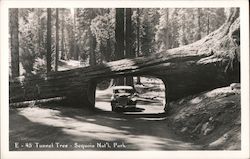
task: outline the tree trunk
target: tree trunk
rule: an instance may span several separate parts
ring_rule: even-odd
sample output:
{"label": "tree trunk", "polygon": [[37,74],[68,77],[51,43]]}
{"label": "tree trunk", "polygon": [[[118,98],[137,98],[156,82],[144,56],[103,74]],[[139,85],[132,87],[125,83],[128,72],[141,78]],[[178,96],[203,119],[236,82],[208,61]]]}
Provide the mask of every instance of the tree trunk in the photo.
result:
{"label": "tree trunk", "polygon": [[95,37],[92,33],[90,27],[92,19],[94,19],[96,16],[96,14],[94,10],[89,10],[90,14],[89,15],[89,20],[88,24],[89,22],[88,31],[88,35],[90,42],[89,46],[90,46],[89,58],[89,62],[90,66],[93,66],[97,64],[96,58],[96,54],[95,49],[96,51],[96,46],[97,42]]}
{"label": "tree trunk", "polygon": [[40,58],[42,58],[42,54],[41,51],[42,53],[41,49],[42,45],[41,46],[42,36],[42,29],[41,24],[42,26],[41,19],[40,17],[42,12],[40,8],[38,8],[37,11],[37,22],[38,26],[37,30],[38,40],[37,44],[38,48],[38,53]]}
{"label": "tree trunk", "polygon": [[52,52],[51,47],[51,8],[47,8],[47,53],[46,57],[47,65],[47,73],[51,71],[51,56]]}
{"label": "tree trunk", "polygon": [[[45,58],[43,57],[44,55],[46,59],[46,53],[47,45],[46,47],[47,43],[46,36],[47,32],[45,30],[47,29],[47,25],[46,18],[41,18],[41,30],[40,28],[41,32],[41,48],[42,52],[40,53],[41,57],[41,58]],[[42,11],[44,11],[43,9]]]}
{"label": "tree trunk", "polygon": [[209,18],[210,14],[209,16],[209,10],[208,8],[207,17],[207,35],[209,35],[210,31],[210,16]]}
{"label": "tree trunk", "polygon": [[140,10],[141,9],[137,8],[137,19],[136,17],[137,23],[137,28],[136,26],[137,30],[136,38],[137,40],[137,52],[136,56],[139,57],[140,55]]}
{"label": "tree trunk", "polygon": [[[165,46],[166,51],[168,49],[170,49],[170,40],[169,42],[170,38],[169,40],[170,35],[170,31],[169,26],[167,26],[166,29],[166,34],[167,32],[166,36],[166,40],[164,40],[165,44],[164,43]],[[167,25],[169,25],[169,10],[167,7],[166,12],[166,21]]]}
{"label": "tree trunk", "polygon": [[96,44],[96,40],[92,33],[90,29],[90,28],[89,26],[88,31],[90,42],[90,53],[89,62],[90,66],[92,66],[96,65],[96,56],[95,52]]}
{"label": "tree trunk", "polygon": [[197,23],[198,27],[196,41],[201,39],[201,18],[200,20],[201,14],[201,8],[198,8],[197,11]]}
{"label": "tree trunk", "polygon": [[[132,49],[132,22],[131,18],[132,14],[132,10],[131,8],[127,8],[125,9],[126,15],[126,22],[125,39],[125,53],[127,58],[134,58],[135,56],[135,55]],[[126,82],[126,85],[131,86],[135,85],[134,84],[133,80],[133,76],[129,76],[125,78]]]}
{"label": "tree trunk", "polygon": [[[137,42],[137,48],[136,57],[139,57],[140,55],[140,10],[141,9],[137,8],[137,19],[136,17],[137,21],[137,32],[136,36]],[[141,84],[140,76],[137,76],[137,84]]]}
{"label": "tree trunk", "polygon": [[73,54],[74,60],[78,60],[79,58],[79,56],[77,48],[77,38],[76,40],[77,36],[76,23],[76,11],[78,10],[74,9],[75,11],[74,10],[73,21],[73,35],[74,33],[73,40]]}
{"label": "tree trunk", "polygon": [[58,12],[58,8],[56,8],[56,47],[55,62],[55,71],[58,71],[58,67],[59,53],[59,21]]}
{"label": "tree trunk", "polygon": [[141,81],[140,76],[137,76],[137,80],[136,84],[141,84]]}
{"label": "tree trunk", "polygon": [[112,61],[111,57],[112,51],[112,49],[111,44],[110,35],[108,40],[107,38],[107,53],[108,55],[106,59],[105,58],[106,62],[108,62]]}
{"label": "tree trunk", "polygon": [[61,59],[64,60],[65,60],[64,45],[64,9],[61,9]]}
{"label": "tree trunk", "polygon": [[[116,60],[123,59],[124,57],[124,8],[116,8],[116,13],[115,32],[115,38],[116,42],[115,49],[115,58]],[[116,85],[124,85],[124,78],[122,77],[123,78],[118,78],[116,81]]]}
{"label": "tree trunk", "polygon": [[18,16],[18,9],[15,9],[11,8],[10,10],[9,8],[10,17],[9,15],[10,21],[9,25],[10,31],[10,38],[11,62],[11,76],[14,77],[18,77],[19,75],[19,33]]}
{"label": "tree trunk", "polygon": [[188,43],[186,38],[186,34],[185,30],[186,26],[185,25],[184,20],[183,18],[181,29],[182,33],[181,37],[181,41],[180,46],[187,45]]}
{"label": "tree trunk", "polygon": [[132,50],[132,19],[131,21],[132,12],[131,8],[126,8],[126,23],[125,38],[125,53],[126,57],[130,58],[135,57]]}
{"label": "tree trunk", "polygon": [[116,60],[118,60],[124,58],[124,8],[117,8],[116,10],[116,14],[115,31],[115,35],[116,45],[115,50]]}

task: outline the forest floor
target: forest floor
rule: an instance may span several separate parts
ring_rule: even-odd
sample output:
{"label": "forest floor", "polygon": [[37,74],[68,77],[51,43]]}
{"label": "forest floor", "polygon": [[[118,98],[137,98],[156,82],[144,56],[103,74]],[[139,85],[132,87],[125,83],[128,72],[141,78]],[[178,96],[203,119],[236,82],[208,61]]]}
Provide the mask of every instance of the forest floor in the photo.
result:
{"label": "forest floor", "polygon": [[[147,77],[141,77],[142,84],[136,84],[135,87],[139,94],[137,107],[136,111],[128,111],[116,113],[111,111],[110,98],[112,93],[111,89],[97,89],[96,94],[96,110],[95,112],[82,108],[74,108],[66,106],[57,101],[53,101],[45,103],[32,103],[23,107],[10,107],[9,115],[10,117],[10,150],[109,150],[211,150],[237,150],[241,149],[241,116],[240,93],[240,88],[225,87],[216,89],[191,96],[170,103],[166,114],[163,106],[165,95],[165,87],[161,80]],[[67,145],[64,147],[58,147],[56,143]],[[18,143],[18,148],[14,145]],[[79,63],[73,63],[77,66]],[[64,69],[68,69],[67,65]]]}

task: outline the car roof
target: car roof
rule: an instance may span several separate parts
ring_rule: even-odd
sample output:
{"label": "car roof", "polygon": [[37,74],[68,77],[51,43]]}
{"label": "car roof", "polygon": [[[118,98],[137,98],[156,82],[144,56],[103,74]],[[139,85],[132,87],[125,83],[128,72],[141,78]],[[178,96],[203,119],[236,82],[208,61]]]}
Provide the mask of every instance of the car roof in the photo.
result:
{"label": "car roof", "polygon": [[114,89],[112,90],[125,89],[133,89],[133,87],[131,86],[116,86],[112,88]]}

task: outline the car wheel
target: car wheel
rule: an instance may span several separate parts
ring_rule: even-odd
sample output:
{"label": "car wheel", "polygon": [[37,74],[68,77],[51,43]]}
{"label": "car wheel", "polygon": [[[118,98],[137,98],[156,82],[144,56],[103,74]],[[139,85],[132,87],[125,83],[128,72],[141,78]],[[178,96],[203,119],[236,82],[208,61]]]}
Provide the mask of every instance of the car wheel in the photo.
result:
{"label": "car wheel", "polygon": [[116,112],[116,110],[115,106],[112,106],[112,111]]}

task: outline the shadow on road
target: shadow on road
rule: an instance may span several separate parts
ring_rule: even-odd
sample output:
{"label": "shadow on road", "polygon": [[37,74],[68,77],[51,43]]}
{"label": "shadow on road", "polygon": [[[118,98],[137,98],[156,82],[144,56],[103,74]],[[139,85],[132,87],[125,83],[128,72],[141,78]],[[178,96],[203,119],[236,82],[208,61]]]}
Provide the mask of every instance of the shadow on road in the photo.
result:
{"label": "shadow on road", "polygon": [[[38,106],[14,109],[10,109],[10,150],[17,150],[14,146],[14,142],[34,142],[45,143],[58,142],[68,144],[72,146],[67,148],[40,149],[43,150],[182,150],[199,149],[200,147],[191,143],[185,142],[179,137],[174,134],[168,126],[168,120],[165,113],[155,114],[138,114],[141,112],[129,112],[117,113],[96,109],[94,112],[87,109],[79,108],[60,107],[60,105],[55,105],[43,104]],[[124,147],[108,147],[97,148],[95,144],[107,142],[111,145],[115,143],[126,145]],[[74,147],[75,142],[83,145],[94,144],[96,148],[84,148]],[[36,148],[26,149],[28,148],[17,149],[20,150],[41,150]],[[142,111],[139,108],[138,111]]]}

